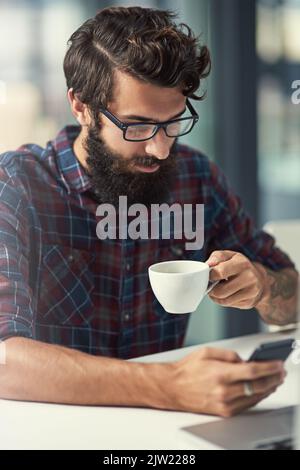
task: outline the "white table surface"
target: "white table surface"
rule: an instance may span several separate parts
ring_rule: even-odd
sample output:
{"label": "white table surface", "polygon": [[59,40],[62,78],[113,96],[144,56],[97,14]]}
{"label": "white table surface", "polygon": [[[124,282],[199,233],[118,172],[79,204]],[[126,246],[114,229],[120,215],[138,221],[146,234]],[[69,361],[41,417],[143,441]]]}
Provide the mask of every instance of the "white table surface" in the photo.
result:
{"label": "white table surface", "polygon": [[[186,434],[180,430],[181,427],[219,419],[211,416],[180,412],[173,412],[141,408],[117,407],[104,407],[70,406],[0,400],[0,449],[63,449],[136,450],[140,449],[153,450],[179,450],[208,449],[213,448],[210,444],[204,441],[195,442]],[[257,408],[266,409],[292,405],[299,403],[298,377],[300,365],[296,366],[289,358],[286,364],[288,375],[284,384],[270,397],[259,404]],[[262,342],[295,337],[295,334],[260,334],[216,342],[209,345],[235,350],[246,359],[255,347]],[[173,361],[202,346],[200,345],[135,359],[144,362],[154,362]]]}

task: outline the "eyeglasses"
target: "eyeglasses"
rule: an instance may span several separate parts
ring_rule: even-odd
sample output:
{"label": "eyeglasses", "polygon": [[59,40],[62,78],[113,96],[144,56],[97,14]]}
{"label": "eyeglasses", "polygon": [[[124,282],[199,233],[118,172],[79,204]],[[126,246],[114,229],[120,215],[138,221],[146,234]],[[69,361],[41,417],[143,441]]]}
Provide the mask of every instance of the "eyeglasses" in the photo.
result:
{"label": "eyeglasses", "polygon": [[176,138],[188,134],[199,120],[199,116],[187,98],[186,103],[188,109],[191,113],[191,116],[172,120],[159,123],[155,122],[146,122],[132,123],[128,124],[121,121],[118,118],[105,108],[100,108],[100,112],[104,115],[119,128],[123,131],[123,138],[127,141],[139,142],[148,140],[152,138],[156,135],[160,128],[164,129],[166,136],[172,138]]}

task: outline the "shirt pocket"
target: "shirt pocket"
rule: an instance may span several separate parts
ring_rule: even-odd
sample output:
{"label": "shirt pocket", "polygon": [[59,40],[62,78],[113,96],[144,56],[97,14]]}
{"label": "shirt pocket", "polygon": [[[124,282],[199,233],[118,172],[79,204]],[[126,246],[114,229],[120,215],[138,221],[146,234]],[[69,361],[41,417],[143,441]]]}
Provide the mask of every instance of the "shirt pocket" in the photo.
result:
{"label": "shirt pocket", "polygon": [[40,292],[39,313],[42,317],[42,322],[48,324],[56,324],[70,326],[88,326],[90,318],[93,314],[92,292],[94,288],[94,278],[92,268],[92,263],[95,257],[93,253],[64,246],[54,245],[43,250],[42,277]]}

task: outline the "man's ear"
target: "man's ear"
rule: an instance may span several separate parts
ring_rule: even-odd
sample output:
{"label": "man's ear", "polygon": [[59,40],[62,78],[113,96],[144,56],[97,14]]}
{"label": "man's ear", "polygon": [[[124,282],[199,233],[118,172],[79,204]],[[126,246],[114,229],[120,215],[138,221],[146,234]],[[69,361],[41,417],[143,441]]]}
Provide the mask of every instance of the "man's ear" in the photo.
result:
{"label": "man's ear", "polygon": [[77,95],[74,93],[73,88],[70,88],[67,93],[68,100],[70,104],[72,114],[82,127],[83,126],[88,126],[90,123],[90,116],[87,105],[81,102]]}

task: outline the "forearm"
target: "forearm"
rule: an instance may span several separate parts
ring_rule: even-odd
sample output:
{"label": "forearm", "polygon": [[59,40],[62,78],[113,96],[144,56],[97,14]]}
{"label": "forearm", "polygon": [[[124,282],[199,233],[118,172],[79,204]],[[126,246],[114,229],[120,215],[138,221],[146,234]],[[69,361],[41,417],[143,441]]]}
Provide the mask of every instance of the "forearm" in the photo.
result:
{"label": "forearm", "polygon": [[7,340],[1,345],[5,347],[5,364],[0,365],[0,398],[57,403],[91,405],[144,406],[162,408],[167,406],[163,385],[168,371],[168,364],[146,364],[124,361],[116,359],[92,356],[75,350],[39,342],[24,338],[13,337]]}
{"label": "forearm", "polygon": [[259,302],[257,303],[256,308],[264,321],[269,324],[284,325],[297,321],[298,288],[298,273],[293,269],[289,268],[278,271],[274,271],[258,263],[254,263],[256,267],[263,274],[264,284],[263,295]]}

